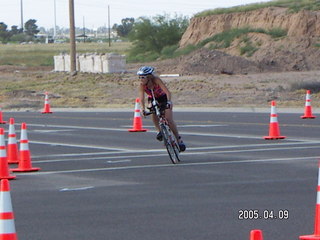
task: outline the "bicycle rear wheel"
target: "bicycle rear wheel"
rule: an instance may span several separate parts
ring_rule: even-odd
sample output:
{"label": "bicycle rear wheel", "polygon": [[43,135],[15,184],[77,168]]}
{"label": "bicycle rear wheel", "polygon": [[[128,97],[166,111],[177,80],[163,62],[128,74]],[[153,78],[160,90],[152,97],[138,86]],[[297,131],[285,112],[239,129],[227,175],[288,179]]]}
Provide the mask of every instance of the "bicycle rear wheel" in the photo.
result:
{"label": "bicycle rear wheel", "polygon": [[173,164],[175,164],[179,162],[180,161],[179,156],[179,148],[177,142],[170,129],[168,125],[162,124],[160,127],[163,137],[164,143],[166,147],[169,157]]}

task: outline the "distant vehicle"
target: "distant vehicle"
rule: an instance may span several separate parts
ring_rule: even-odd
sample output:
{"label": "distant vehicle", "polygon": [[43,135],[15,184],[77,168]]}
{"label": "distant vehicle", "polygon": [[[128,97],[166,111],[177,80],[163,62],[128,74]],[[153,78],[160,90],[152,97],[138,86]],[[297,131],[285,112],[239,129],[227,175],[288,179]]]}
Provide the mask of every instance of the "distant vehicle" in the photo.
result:
{"label": "distant vehicle", "polygon": [[47,36],[45,42],[46,44],[53,43],[55,42],[53,37],[51,36]]}

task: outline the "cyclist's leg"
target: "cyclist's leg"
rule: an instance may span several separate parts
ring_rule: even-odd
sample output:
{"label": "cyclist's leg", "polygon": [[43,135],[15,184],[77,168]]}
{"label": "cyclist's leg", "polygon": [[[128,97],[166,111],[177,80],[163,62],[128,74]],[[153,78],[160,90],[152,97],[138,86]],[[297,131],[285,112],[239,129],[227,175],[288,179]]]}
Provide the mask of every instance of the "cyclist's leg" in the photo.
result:
{"label": "cyclist's leg", "polygon": [[[151,117],[155,127],[159,133],[158,132],[157,139],[159,140],[163,139],[159,136],[160,133],[159,120],[155,113],[153,113]],[[148,107],[151,107],[151,104],[152,98],[148,98]]]}
{"label": "cyclist's leg", "polygon": [[175,136],[177,140],[178,138],[179,140],[179,134],[176,124],[173,119],[173,114],[172,109],[166,109],[165,112],[165,116],[167,120],[171,130]]}
{"label": "cyclist's leg", "polygon": [[152,120],[156,129],[157,129],[159,133],[160,130],[159,123],[159,120],[157,116],[155,115],[157,114],[152,114]]}
{"label": "cyclist's leg", "polygon": [[185,151],[186,147],[182,140],[180,135],[179,134],[176,123],[175,122],[173,119],[173,113],[172,109],[166,109],[165,112],[165,116],[167,120],[171,130],[175,136],[178,141],[179,146],[181,151]]}
{"label": "cyclist's leg", "polygon": [[163,138],[160,128],[159,124],[159,120],[157,116],[155,115],[157,114],[152,114],[152,120],[156,129],[157,129],[158,133],[156,137],[156,138],[158,141],[162,141],[163,139]]}

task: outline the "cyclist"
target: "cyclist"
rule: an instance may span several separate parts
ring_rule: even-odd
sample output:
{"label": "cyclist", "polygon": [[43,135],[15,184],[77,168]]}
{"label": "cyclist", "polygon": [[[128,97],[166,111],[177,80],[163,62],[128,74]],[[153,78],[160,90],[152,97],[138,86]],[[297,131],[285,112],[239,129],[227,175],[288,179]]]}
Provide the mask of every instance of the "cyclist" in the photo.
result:
{"label": "cyclist", "polygon": [[[137,72],[138,77],[139,75],[140,83],[139,94],[140,96],[142,112],[145,114],[145,92],[148,96],[148,102],[151,103],[152,99],[152,89],[154,94],[154,95],[159,104],[161,109],[165,109],[165,116],[168,121],[170,128],[178,141],[180,151],[185,151],[186,147],[180,136],[176,125],[173,119],[173,115],[172,111],[173,105],[171,99],[171,94],[167,87],[161,79],[153,74],[154,72],[154,68],[150,66],[142,66]],[[163,139],[162,135],[159,128],[159,120],[155,114],[153,114],[152,117],[153,122],[156,128],[159,132],[156,137],[158,141],[162,141]]]}

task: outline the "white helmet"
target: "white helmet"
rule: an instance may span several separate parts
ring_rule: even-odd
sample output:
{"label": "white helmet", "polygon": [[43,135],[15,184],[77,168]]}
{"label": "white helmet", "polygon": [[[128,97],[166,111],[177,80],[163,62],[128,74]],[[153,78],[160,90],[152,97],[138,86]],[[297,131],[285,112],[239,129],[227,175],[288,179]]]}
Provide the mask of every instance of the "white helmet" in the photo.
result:
{"label": "white helmet", "polygon": [[137,75],[142,76],[148,75],[153,73],[154,72],[154,68],[150,66],[145,66],[141,67],[137,72]]}

